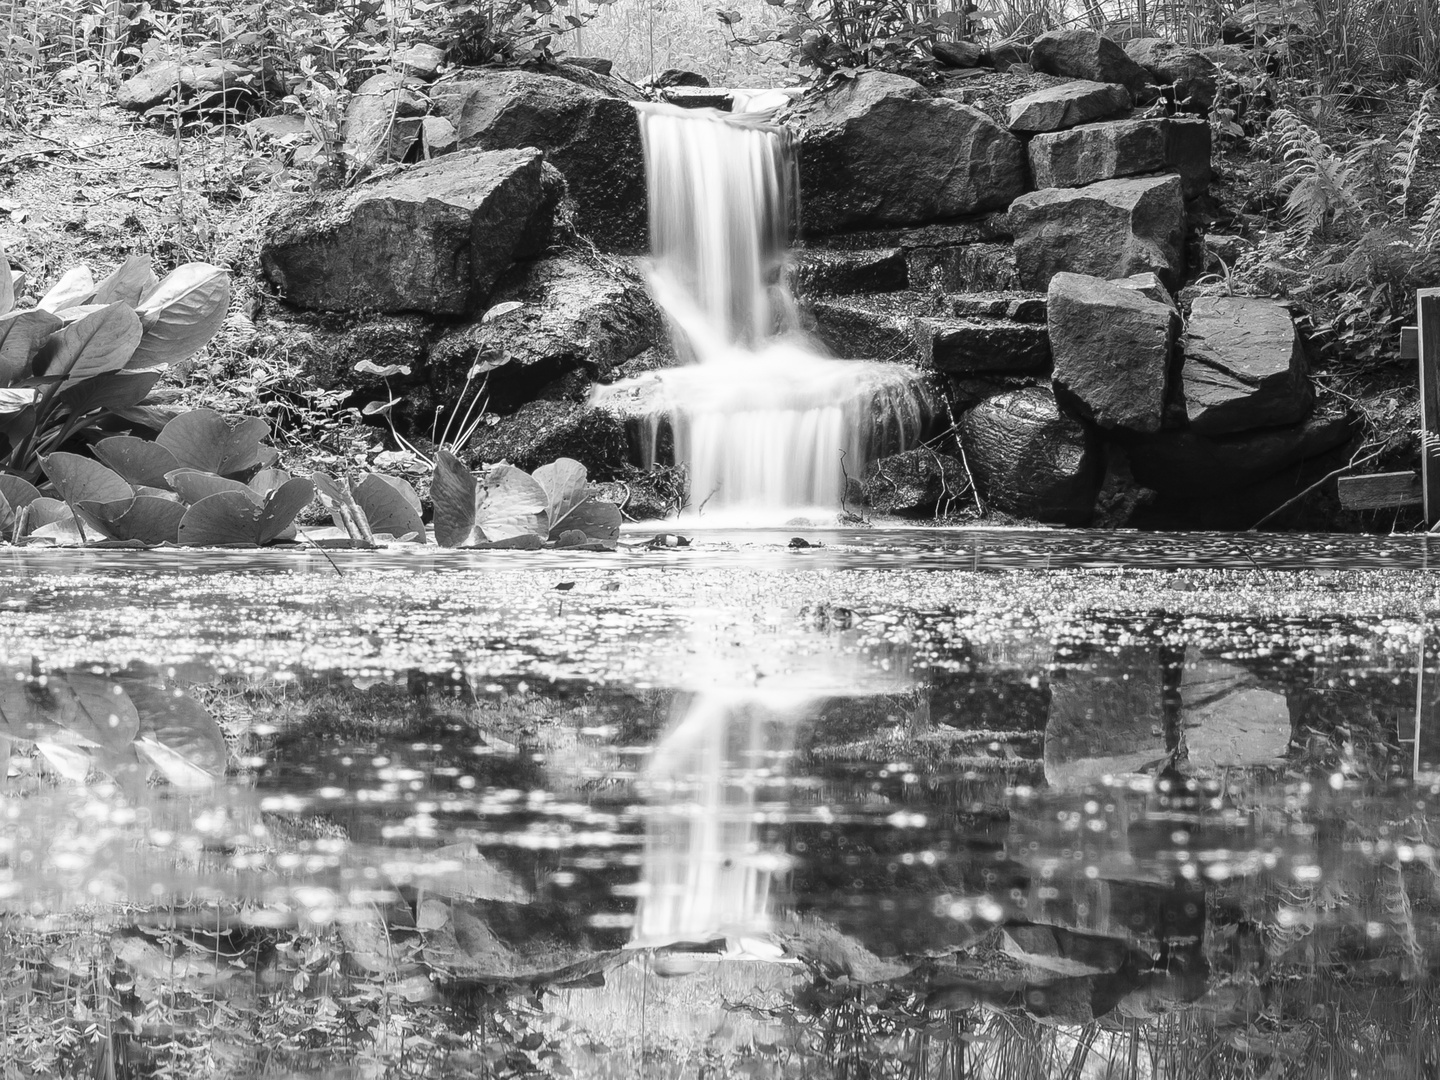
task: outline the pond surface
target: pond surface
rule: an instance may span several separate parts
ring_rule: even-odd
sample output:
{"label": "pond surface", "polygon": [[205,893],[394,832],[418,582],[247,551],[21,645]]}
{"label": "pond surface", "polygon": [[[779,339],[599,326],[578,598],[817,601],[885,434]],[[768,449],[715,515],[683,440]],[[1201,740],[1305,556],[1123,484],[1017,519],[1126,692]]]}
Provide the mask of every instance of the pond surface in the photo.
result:
{"label": "pond surface", "polygon": [[1440,791],[1440,594],[1427,538],[806,531],[697,534],[689,548],[635,546],[612,555],[0,552],[0,748],[9,762],[0,793],[0,894],[6,911],[0,1021],[6,1076],[1430,1077],[1440,1065],[1437,814]]}

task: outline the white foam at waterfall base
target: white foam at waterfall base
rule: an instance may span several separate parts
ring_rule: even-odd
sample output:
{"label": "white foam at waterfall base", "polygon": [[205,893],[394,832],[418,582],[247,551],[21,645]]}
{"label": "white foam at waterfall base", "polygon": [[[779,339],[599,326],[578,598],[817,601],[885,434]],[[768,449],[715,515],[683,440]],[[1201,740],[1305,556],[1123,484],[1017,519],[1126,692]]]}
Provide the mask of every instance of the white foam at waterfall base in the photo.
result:
{"label": "white foam at waterfall base", "polygon": [[664,427],[672,432],[675,462],[687,473],[686,516],[713,525],[778,524],[798,518],[832,522],[845,499],[846,475],[859,479],[875,446],[901,450],[919,431],[927,405],[916,372],[896,364],[829,359],[802,331],[786,280],[787,239],[798,200],[792,139],[786,130],[756,117],[656,105],[637,105],[645,147],[652,247],[651,287],[685,365],[597,388],[595,403],[614,408],[640,425],[643,465],[655,467]]}

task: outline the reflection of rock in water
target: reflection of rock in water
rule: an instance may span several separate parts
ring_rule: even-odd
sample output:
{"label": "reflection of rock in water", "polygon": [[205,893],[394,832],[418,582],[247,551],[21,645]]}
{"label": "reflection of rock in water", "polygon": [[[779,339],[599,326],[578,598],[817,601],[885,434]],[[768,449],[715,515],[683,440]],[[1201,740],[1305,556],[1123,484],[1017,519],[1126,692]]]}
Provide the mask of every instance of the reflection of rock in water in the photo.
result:
{"label": "reflection of rock in water", "polygon": [[794,737],[795,724],[807,705],[807,699],[759,691],[748,694],[703,694],[676,705],[683,710],[676,725],[656,749],[643,779],[653,798],[665,800],[649,810],[643,870],[633,944],[644,947],[761,933],[770,928],[778,875],[789,863],[782,851],[764,844],[760,828],[767,787],[780,780]]}
{"label": "reflection of rock in water", "polygon": [[1193,648],[1187,649],[1181,691],[1184,714],[1184,733],[1188,764],[1197,770],[1274,764],[1285,756],[1291,737],[1291,717],[1285,693],[1262,684],[1254,675],[1238,664],[1206,657]]}

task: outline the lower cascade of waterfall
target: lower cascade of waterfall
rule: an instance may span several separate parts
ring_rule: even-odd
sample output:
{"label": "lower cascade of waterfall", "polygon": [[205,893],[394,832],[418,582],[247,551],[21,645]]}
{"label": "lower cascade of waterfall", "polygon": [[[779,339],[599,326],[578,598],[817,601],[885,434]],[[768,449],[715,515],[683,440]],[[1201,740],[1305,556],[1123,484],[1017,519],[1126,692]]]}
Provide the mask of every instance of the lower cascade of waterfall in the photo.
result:
{"label": "lower cascade of waterfall", "polygon": [[914,445],[930,407],[914,370],[892,363],[830,359],[802,332],[786,278],[788,237],[799,198],[792,138],[765,113],[737,114],[644,103],[637,106],[645,148],[652,248],[651,290],[666,317],[683,366],[647,374],[596,389],[595,403],[615,408],[639,425],[642,465],[655,467],[673,450],[673,462],[686,471],[687,514],[713,524],[778,524],[796,517],[833,518],[846,499],[846,478],[861,478],[870,459]]}

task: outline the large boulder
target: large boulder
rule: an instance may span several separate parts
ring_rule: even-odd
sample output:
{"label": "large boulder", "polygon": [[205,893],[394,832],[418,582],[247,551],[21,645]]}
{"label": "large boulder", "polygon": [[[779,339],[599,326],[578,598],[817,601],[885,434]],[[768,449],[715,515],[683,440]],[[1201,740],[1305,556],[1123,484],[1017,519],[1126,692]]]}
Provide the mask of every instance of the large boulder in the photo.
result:
{"label": "large boulder", "polygon": [[1121,115],[1129,111],[1132,101],[1129,91],[1117,84],[1079,80],[1047,87],[1014,99],[1009,105],[1006,113],[1009,129],[1024,133],[1053,132]]}
{"label": "large boulder", "polygon": [[1136,772],[1166,760],[1164,670],[1157,648],[1131,645],[1114,654],[1101,652],[1085,657],[1082,665],[1056,667],[1050,674],[1050,706],[1044,741],[1045,780],[1054,788],[1084,788],[1101,782],[1103,777]]}
{"label": "large boulder", "polygon": [[290,204],[269,226],[259,254],[263,271],[289,303],[313,310],[466,314],[482,303],[501,274],[517,259],[537,256],[548,243],[552,216],[564,184],[537,149],[496,152],[468,151],[412,166],[351,191]]}
{"label": "large boulder", "polygon": [[1062,412],[1049,388],[1030,387],[994,396],[964,414],[958,427],[969,467],[986,505],[1015,516],[1046,522],[1075,525],[1084,524],[1090,518],[1099,481],[1098,465],[1089,437],[1080,422]]}
{"label": "large boulder", "polygon": [[929,95],[918,83],[899,75],[870,71],[837,83],[797,107],[790,118],[803,126],[800,172],[804,221],[808,230],[824,233],[852,226],[921,224],[1004,207],[1027,188],[1024,150],[1019,141],[978,109]]}
{"label": "large boulder", "polygon": [[1158,38],[1146,37],[1127,42],[1124,47],[1126,53],[1149,73],[1157,84],[1172,87],[1176,104],[1185,110],[1205,115],[1213,105],[1217,94],[1219,68],[1215,62],[1200,51]]}
{"label": "large boulder", "polygon": [[1009,217],[1013,233],[1020,287],[1043,291],[1056,272],[1069,271],[1109,279],[1152,270],[1172,289],[1178,282],[1184,270],[1185,209],[1179,176],[1114,179],[1075,189],[1049,188],[1023,195],[1012,204]]}
{"label": "large boulder", "polygon": [[1061,399],[1073,402],[1081,414],[1103,428],[1121,428],[1138,432],[1155,432],[1161,427],[1166,403],[1169,371],[1181,322],[1177,311],[1138,292],[1089,276],[1062,272],[1051,279],[1047,300],[1048,328],[1054,365],[1052,380]]}
{"label": "large boulder", "polygon": [[562,400],[536,400],[508,415],[490,414],[485,417],[464,449],[463,458],[470,463],[508,462],[530,472],[561,457],[567,457],[584,464],[591,479],[606,480],[620,470],[628,459],[628,445],[624,422],[610,411],[575,402]]}
{"label": "large boulder", "polygon": [[431,91],[437,111],[455,126],[459,147],[493,150],[536,146],[564,176],[576,210],[576,227],[603,248],[619,251],[642,251],[646,246],[646,203],[643,153],[635,109],[625,97],[569,78],[520,70],[476,69],[459,78],[440,82]]}
{"label": "large boulder", "polygon": [[1147,100],[1149,78],[1144,68],[1128,56],[1122,46],[1097,31],[1080,29],[1052,31],[1042,34],[1033,41],[1031,49],[1031,65],[1036,71],[1073,78],[1105,83],[1118,83],[1126,87],[1137,102]]}
{"label": "large boulder", "polygon": [[1191,425],[1199,434],[1216,435],[1294,423],[1304,418],[1312,403],[1312,391],[1306,375],[1306,360],[1299,333],[1285,304],[1265,298],[1235,297],[1203,297],[1194,301],[1184,340],[1183,384],[1186,410]]}
{"label": "large boulder", "polygon": [[254,98],[263,89],[260,76],[251,68],[234,61],[199,55],[180,60],[167,59],[150,62],[134,75],[120,84],[117,91],[117,102],[121,108],[143,112],[169,100],[181,105],[209,105],[216,108],[235,104],[244,97]]}
{"label": "large boulder", "polygon": [[660,317],[637,270],[627,261],[608,259],[602,262],[564,256],[542,260],[517,271],[495,292],[493,314],[445,334],[432,347],[429,359],[432,385],[457,387],[473,372],[485,376],[492,406],[503,411],[534,398],[544,387],[565,374],[583,368],[591,378],[605,376],[623,362],[656,344],[664,334]]}
{"label": "large boulder", "polygon": [[1181,177],[1184,197],[1195,198],[1208,188],[1211,178],[1211,130],[1207,121],[1197,118],[1146,118],[1092,124],[1036,135],[1027,146],[1036,188],[1084,186],[1098,181],[1148,173],[1175,172]]}

